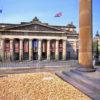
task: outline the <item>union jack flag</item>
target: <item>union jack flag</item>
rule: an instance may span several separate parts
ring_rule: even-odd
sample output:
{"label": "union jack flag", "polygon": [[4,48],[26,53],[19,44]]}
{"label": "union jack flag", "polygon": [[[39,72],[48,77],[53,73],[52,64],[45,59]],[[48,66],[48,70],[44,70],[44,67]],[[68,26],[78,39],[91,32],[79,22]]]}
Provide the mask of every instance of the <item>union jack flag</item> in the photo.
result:
{"label": "union jack flag", "polygon": [[62,16],[62,12],[57,12],[59,13],[56,13],[54,17],[61,17]]}
{"label": "union jack flag", "polygon": [[2,13],[2,9],[0,9],[0,13]]}

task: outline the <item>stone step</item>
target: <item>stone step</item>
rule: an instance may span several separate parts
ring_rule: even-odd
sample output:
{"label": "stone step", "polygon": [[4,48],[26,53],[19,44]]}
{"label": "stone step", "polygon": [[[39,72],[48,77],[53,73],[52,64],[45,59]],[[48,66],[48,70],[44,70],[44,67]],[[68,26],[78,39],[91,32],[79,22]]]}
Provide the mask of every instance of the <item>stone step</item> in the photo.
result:
{"label": "stone step", "polygon": [[[71,84],[78,89],[83,92],[83,93],[87,95],[94,100],[100,100],[100,93],[99,95],[98,91],[94,91],[93,88],[92,88],[85,83],[83,81],[82,83],[80,79],[76,79],[76,77],[71,77],[74,76],[69,73],[71,72],[62,72],[64,73],[60,72],[57,72],[56,75],[63,79],[65,81]],[[82,79],[82,78],[81,77],[81,79]]]}
{"label": "stone step", "polygon": [[94,78],[94,80],[88,77],[87,77],[83,74],[81,74],[73,70],[74,71],[70,70],[72,71],[68,72],[65,71],[62,73],[68,76],[77,82],[81,84],[90,89],[90,90],[95,92],[99,94],[100,96],[100,82],[96,82]]}
{"label": "stone step", "polygon": [[[99,74],[97,78],[97,74],[95,78],[92,78],[95,76],[91,75],[92,76],[85,75],[88,73],[81,72],[75,69],[73,70],[72,68],[70,71],[83,77],[88,80],[94,82],[92,83],[96,83],[92,85],[96,85],[96,88],[97,86],[100,90],[99,84],[100,86],[100,77]],[[95,73],[95,72],[94,71],[94,73]]]}

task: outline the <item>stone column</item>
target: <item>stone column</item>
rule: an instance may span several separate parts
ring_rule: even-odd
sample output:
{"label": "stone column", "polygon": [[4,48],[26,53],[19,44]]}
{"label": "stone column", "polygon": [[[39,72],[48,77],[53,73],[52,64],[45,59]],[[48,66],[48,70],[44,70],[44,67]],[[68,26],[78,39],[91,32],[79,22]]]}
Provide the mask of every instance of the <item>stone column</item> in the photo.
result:
{"label": "stone column", "polygon": [[84,67],[80,68],[83,70],[88,70],[89,72],[91,68],[91,70],[93,69],[92,58],[92,0],[79,0],[80,2],[79,18],[79,41],[80,45],[79,50],[79,64]]}
{"label": "stone column", "polygon": [[56,40],[56,46],[55,50],[56,48],[55,53],[55,59],[58,60],[59,58],[59,49],[58,51],[59,47],[59,40]]}
{"label": "stone column", "polygon": [[20,53],[19,57],[20,59],[18,60],[22,61],[23,59],[23,41],[24,40],[20,39]]}
{"label": "stone column", "polygon": [[1,39],[1,43],[0,54],[1,57],[0,58],[1,61],[4,61],[4,41],[5,40]]}
{"label": "stone column", "polygon": [[13,61],[13,39],[11,39],[10,42],[10,60]]}
{"label": "stone column", "polygon": [[42,52],[41,53],[42,47],[41,49],[42,45],[42,40],[40,38],[38,41],[38,60],[41,60],[41,56]]}
{"label": "stone column", "polygon": [[32,40],[30,38],[29,43],[29,59],[31,62],[32,58]]}
{"label": "stone column", "polygon": [[63,60],[66,60],[66,40],[63,40]]}
{"label": "stone column", "polygon": [[50,60],[50,40],[47,40],[47,60]]}

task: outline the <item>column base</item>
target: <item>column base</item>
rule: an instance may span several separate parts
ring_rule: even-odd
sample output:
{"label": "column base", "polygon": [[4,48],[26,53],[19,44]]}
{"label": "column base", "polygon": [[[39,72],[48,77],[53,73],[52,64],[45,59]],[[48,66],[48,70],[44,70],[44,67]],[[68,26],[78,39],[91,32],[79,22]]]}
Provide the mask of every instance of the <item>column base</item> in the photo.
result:
{"label": "column base", "polygon": [[79,67],[75,70],[77,70],[81,72],[95,72],[96,70],[97,69],[92,67],[88,68],[87,68],[83,66],[84,67]]}

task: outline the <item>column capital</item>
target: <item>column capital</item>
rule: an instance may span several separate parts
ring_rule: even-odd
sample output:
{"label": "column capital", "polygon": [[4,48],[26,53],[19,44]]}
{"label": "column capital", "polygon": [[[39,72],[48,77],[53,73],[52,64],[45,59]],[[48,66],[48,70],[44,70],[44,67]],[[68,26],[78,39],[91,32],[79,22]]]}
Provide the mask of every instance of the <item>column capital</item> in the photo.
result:
{"label": "column capital", "polygon": [[38,41],[42,41],[44,39],[38,39]]}
{"label": "column capital", "polygon": [[51,39],[47,39],[47,41],[51,41]]}
{"label": "column capital", "polygon": [[25,39],[20,39],[18,40],[23,41]]}
{"label": "column capital", "polygon": [[34,39],[29,39],[29,41],[32,41]]}
{"label": "column capital", "polygon": [[3,38],[0,38],[1,41]]}
{"label": "column capital", "polygon": [[10,39],[10,41],[13,41],[15,39]]}
{"label": "column capital", "polygon": [[62,41],[68,41],[64,39],[63,39]]}
{"label": "column capital", "polygon": [[0,38],[0,40],[4,40],[6,39]]}
{"label": "column capital", "polygon": [[59,41],[61,39],[56,39],[56,41]]}

